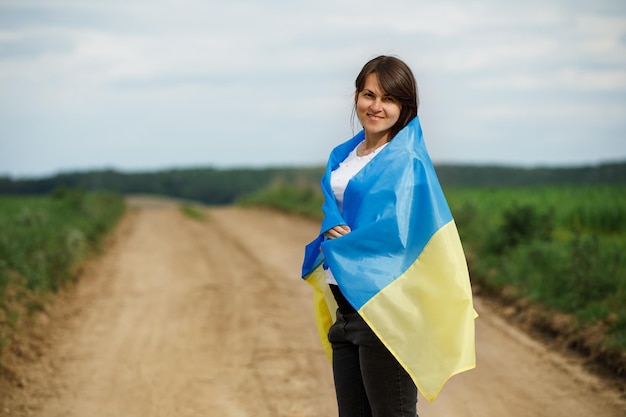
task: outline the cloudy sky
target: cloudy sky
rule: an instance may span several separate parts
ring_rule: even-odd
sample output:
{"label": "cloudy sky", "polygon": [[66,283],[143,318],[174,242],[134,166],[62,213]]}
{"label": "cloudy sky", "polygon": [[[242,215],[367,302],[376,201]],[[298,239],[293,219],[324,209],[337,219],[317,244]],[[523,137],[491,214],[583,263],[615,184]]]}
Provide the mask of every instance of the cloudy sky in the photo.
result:
{"label": "cloudy sky", "polygon": [[360,127],[350,125],[354,80],[363,63],[380,54],[393,54],[405,60],[415,73],[420,91],[420,116],[428,147],[435,163],[487,163],[539,166],[581,165],[626,159],[626,0],[385,0],[326,0],[304,1],[282,0],[219,1],[205,0],[0,0],[0,175],[30,177],[70,171],[106,168],[131,171],[200,166],[227,167],[323,164],[332,146],[349,138]]}

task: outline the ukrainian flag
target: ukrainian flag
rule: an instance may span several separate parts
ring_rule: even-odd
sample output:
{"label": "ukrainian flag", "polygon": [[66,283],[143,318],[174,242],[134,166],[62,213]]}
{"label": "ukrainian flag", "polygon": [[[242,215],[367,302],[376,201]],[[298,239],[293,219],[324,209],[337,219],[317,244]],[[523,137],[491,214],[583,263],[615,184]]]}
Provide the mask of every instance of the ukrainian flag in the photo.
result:
{"label": "ukrainian flag", "polygon": [[[324,218],[319,237],[306,246],[302,275],[314,288],[314,304],[320,337],[327,355],[332,358],[332,349],[327,338],[328,330],[335,320],[336,304],[326,282],[322,263],[330,268],[342,292],[409,374],[424,397],[432,402],[450,376],[475,367],[474,311],[468,269],[458,232],[424,143],[419,120],[417,116],[347,184],[344,196],[343,213],[339,209],[330,185],[330,174],[364,138],[364,131],[334,149],[330,156],[322,182]],[[339,224],[347,224],[353,231],[337,239],[325,240],[321,233]]]}

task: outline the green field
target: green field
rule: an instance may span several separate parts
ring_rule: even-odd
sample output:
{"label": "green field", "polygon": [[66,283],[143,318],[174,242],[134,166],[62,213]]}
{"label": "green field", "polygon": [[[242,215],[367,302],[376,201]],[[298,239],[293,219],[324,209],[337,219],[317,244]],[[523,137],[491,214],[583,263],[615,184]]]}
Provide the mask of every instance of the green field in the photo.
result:
{"label": "green field", "polygon": [[[473,283],[494,293],[506,292],[507,296],[519,300],[526,300],[546,307],[547,315],[551,310],[570,314],[580,329],[601,324],[605,335],[602,346],[610,351],[626,351],[626,186],[609,186],[571,186],[488,188],[446,188],[445,193],[458,226],[467,256]],[[320,194],[309,189],[279,185],[243,199],[241,203],[270,206],[283,210],[301,213],[319,219],[322,199]]]}
{"label": "green field", "polygon": [[59,189],[48,197],[0,197],[0,348],[9,341],[12,333],[20,320],[34,310],[41,308],[41,302],[47,294],[60,288],[75,276],[75,269],[86,256],[100,249],[104,238],[124,212],[124,201],[121,195],[109,193],[87,193],[80,191]]}
{"label": "green field", "polygon": [[591,326],[600,322],[606,325],[605,347],[626,350],[626,186],[580,186],[485,189],[449,189],[446,193],[468,255],[473,280],[492,289],[509,289],[516,298],[523,298],[575,316],[580,327]]}

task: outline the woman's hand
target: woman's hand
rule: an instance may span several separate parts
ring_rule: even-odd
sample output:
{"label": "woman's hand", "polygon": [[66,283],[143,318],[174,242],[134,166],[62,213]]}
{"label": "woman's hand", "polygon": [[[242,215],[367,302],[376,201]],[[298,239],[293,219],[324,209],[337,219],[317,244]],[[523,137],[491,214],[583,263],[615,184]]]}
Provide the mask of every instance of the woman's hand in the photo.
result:
{"label": "woman's hand", "polygon": [[350,232],[351,230],[349,226],[345,225],[338,225],[324,232],[324,236],[328,239],[334,239],[342,236]]}

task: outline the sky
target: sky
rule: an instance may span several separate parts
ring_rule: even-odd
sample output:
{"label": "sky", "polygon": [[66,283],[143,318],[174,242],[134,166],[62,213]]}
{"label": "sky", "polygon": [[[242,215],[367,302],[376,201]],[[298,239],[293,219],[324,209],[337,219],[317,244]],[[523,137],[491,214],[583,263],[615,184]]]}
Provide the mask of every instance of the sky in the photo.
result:
{"label": "sky", "polygon": [[179,1],[149,0],[0,0],[0,175],[18,178],[97,169],[113,169],[128,172],[197,167],[214,168],[323,165],[333,147],[353,136],[361,127],[351,120],[355,77],[367,60],[382,54],[398,56],[410,66],[416,76],[420,98],[419,118],[433,163],[492,164],[530,167],[585,165],[626,160],[626,0],[385,0],[323,0]]}

